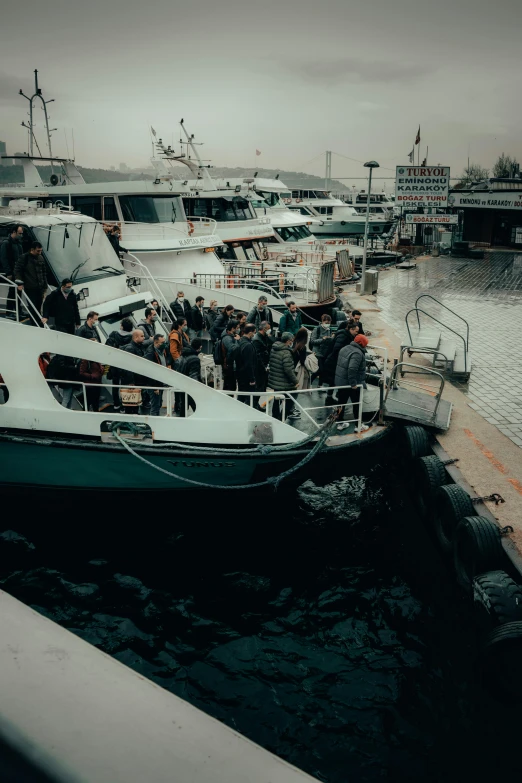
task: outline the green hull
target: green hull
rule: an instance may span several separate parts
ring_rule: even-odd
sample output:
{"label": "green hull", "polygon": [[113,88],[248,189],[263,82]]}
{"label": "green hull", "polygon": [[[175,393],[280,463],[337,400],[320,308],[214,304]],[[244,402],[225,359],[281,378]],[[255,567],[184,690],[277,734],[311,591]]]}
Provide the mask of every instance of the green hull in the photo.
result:
{"label": "green hull", "polygon": [[[14,488],[37,487],[53,489],[62,488],[82,490],[123,491],[202,490],[201,484],[216,487],[230,487],[255,484],[280,475],[300,462],[308,452],[304,449],[281,453],[225,456],[210,453],[133,445],[136,452],[155,465],[181,477],[178,479],[164,474],[141,461],[118,445],[76,440],[52,439],[36,436],[4,436],[0,437],[1,486]],[[324,450],[286,481],[300,481],[331,469],[332,465],[342,460],[342,474],[359,473],[361,452],[368,452],[371,444],[378,444],[388,429],[383,429],[379,435],[360,444],[356,442],[344,447]],[[343,455],[357,451],[356,470],[349,470],[350,460]]]}

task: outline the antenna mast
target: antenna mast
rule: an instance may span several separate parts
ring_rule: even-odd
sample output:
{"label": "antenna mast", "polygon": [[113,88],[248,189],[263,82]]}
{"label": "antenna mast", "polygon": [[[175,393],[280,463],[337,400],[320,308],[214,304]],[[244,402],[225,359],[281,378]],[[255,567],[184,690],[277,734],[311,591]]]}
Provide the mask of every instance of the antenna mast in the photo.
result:
{"label": "antenna mast", "polygon": [[203,166],[203,163],[196,148],[194,140],[194,135],[189,135],[184,125],[184,120],[181,118],[180,125],[187,139],[186,145],[192,152],[198,163],[198,169],[200,174],[197,176],[202,178],[211,189],[215,189],[216,187],[213,180],[208,171],[208,167]]}
{"label": "antenna mast", "polygon": [[[34,157],[34,143],[40,152],[35,136],[33,118],[34,102],[36,98],[41,100],[45,118],[46,131],[49,154],[49,157],[52,158],[51,136],[52,131],[49,127],[49,119],[46,107],[48,103],[54,102],[54,98],[46,102],[42,95],[42,91],[38,85],[38,69],[34,70],[35,89],[34,94],[30,97],[24,94],[21,88],[18,93],[29,101],[29,127],[22,123],[24,127],[28,127],[29,131],[29,156]],[[51,169],[54,170],[52,160],[51,161]]]}

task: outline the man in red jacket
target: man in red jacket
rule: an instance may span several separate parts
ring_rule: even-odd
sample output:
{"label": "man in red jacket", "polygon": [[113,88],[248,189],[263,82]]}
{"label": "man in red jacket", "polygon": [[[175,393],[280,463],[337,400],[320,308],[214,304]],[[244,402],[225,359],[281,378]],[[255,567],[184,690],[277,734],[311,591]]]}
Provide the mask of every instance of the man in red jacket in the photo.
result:
{"label": "man in red jacket", "polygon": [[[100,363],[87,360],[81,360],[79,371],[79,379],[86,384],[87,410],[91,410],[95,412],[99,412],[99,406],[101,386],[92,384],[102,384],[103,367]],[[96,342],[96,338],[91,338]]]}

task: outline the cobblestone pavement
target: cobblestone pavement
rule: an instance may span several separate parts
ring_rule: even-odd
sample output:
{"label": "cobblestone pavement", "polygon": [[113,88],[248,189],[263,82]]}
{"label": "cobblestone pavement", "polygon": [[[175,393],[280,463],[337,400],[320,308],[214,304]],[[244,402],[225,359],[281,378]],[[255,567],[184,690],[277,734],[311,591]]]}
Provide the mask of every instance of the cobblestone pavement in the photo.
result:
{"label": "cobblestone pavement", "polygon": [[[382,319],[388,323],[402,336],[406,334],[405,315],[415,304],[416,298],[422,293],[429,293],[467,320],[470,326],[470,349],[472,360],[472,370],[469,384],[455,384],[469,396],[469,405],[507,436],[522,449],[522,254],[505,252],[489,253],[483,261],[446,257],[435,258],[419,263],[416,270],[407,271],[390,268],[380,273],[377,300]],[[434,302],[426,299],[419,306],[464,335],[465,325]],[[439,328],[435,322],[425,319],[421,322],[430,327]],[[416,320],[412,314],[410,324]]]}

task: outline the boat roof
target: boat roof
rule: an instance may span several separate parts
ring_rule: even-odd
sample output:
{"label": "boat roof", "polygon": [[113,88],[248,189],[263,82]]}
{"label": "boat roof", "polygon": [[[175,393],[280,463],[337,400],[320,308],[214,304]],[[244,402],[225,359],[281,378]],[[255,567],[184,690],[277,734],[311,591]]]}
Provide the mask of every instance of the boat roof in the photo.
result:
{"label": "boat roof", "polygon": [[69,223],[73,223],[77,224],[84,223],[94,223],[98,222],[93,218],[80,213],[56,208],[36,207],[26,201],[22,204],[12,204],[6,207],[0,207],[0,222],[5,223],[22,223],[29,226],[54,225],[63,225]]}

